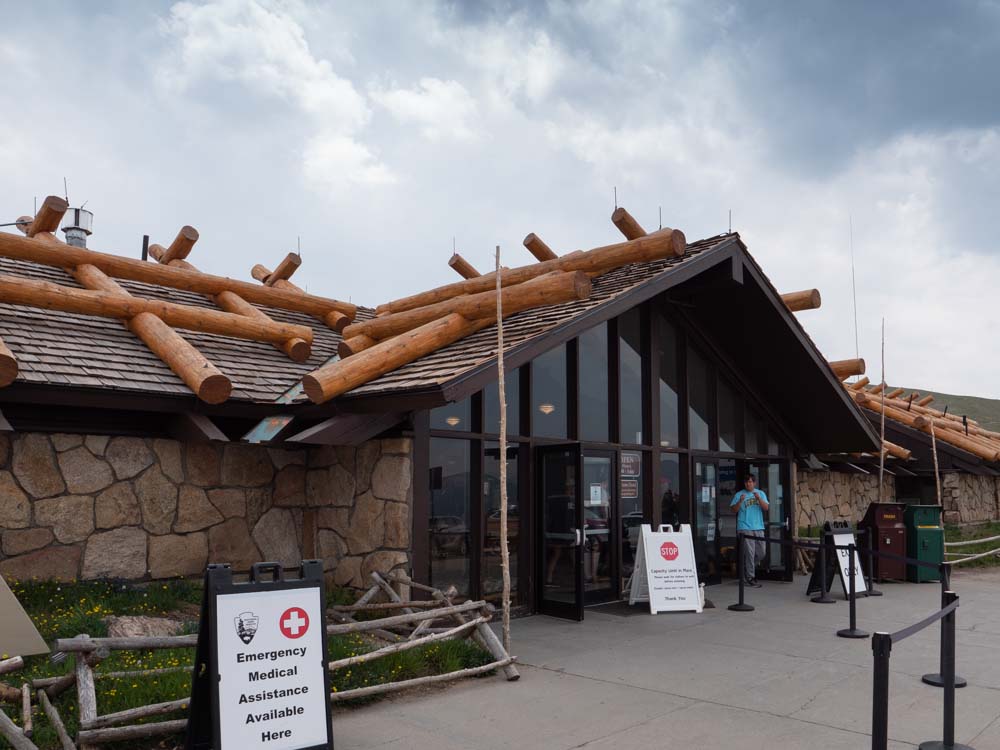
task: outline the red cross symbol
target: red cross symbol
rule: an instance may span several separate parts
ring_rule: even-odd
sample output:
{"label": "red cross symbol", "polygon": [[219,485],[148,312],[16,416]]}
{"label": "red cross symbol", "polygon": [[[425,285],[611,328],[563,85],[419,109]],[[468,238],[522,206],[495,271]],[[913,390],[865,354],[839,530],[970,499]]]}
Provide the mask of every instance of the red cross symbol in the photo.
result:
{"label": "red cross symbol", "polygon": [[302,637],[307,632],[309,625],[309,619],[307,613],[302,609],[298,607],[293,607],[286,610],[281,616],[279,620],[279,626],[282,633],[286,638],[295,639]]}

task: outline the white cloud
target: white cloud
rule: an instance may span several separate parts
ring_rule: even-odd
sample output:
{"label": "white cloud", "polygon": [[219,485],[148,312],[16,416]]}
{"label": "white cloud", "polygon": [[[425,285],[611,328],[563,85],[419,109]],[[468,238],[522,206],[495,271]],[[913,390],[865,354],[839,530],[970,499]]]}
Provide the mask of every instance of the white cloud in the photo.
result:
{"label": "white cloud", "polygon": [[431,140],[453,139],[469,141],[478,139],[478,106],[473,98],[462,84],[453,80],[445,81],[435,78],[422,78],[414,88],[372,89],[371,97],[394,116],[400,122],[417,125],[424,136]]}
{"label": "white cloud", "polygon": [[356,184],[384,184],[392,181],[391,172],[359,138],[371,117],[369,105],[350,80],[337,74],[329,60],[316,58],[310,50],[303,27],[291,13],[291,6],[268,0],[219,0],[199,5],[184,1],[174,5],[162,25],[164,32],[176,42],[176,48],[168,52],[158,73],[159,83],[169,92],[180,93],[204,81],[239,83],[252,93],[283,99],[312,120],[317,131],[302,151],[304,176],[334,191]]}

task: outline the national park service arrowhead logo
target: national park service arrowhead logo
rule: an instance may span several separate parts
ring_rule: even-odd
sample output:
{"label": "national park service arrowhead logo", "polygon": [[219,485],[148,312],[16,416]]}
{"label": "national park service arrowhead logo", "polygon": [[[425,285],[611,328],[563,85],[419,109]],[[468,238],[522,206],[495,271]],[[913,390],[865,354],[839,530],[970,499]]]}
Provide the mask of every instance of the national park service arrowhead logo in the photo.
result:
{"label": "national park service arrowhead logo", "polygon": [[246,644],[250,644],[254,637],[257,631],[260,618],[251,612],[242,612],[234,619],[237,635]]}

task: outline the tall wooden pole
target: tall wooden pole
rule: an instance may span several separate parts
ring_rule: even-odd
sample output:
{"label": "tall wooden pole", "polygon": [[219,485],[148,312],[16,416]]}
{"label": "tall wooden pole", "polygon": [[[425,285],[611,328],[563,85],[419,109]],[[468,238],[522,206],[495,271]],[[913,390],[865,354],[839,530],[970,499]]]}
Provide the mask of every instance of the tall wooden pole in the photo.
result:
{"label": "tall wooden pole", "polygon": [[506,432],[507,428],[504,358],[502,298],[502,288],[500,272],[500,248],[497,244],[495,265],[497,318],[497,348],[499,407],[500,418],[499,433],[500,475],[500,541],[502,580],[502,632],[504,649],[510,654],[510,592],[511,588],[508,540],[507,448]]}
{"label": "tall wooden pole", "polygon": [[881,401],[880,428],[880,447],[879,479],[878,498],[880,503],[883,502],[883,493],[885,453],[884,447],[885,433],[885,392],[886,388],[885,375],[885,359],[884,355],[885,341],[885,322],[883,317],[882,322],[881,351],[881,389],[880,393]]}
{"label": "tall wooden pole", "polygon": [[937,504],[942,507],[941,487],[939,470],[938,457],[936,446],[936,438],[933,419],[930,424],[930,432],[932,440],[932,449],[936,487]]}

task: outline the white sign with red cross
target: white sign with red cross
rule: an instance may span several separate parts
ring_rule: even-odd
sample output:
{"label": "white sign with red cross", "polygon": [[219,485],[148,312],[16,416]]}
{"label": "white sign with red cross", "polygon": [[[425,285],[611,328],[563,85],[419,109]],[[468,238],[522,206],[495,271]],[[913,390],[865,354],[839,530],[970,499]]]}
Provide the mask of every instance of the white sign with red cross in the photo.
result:
{"label": "white sign with red cross", "polygon": [[649,525],[642,525],[630,589],[630,604],[648,600],[652,614],[667,611],[703,611],[690,526],[682,524],[676,532],[670,525],[662,526],[655,533]]}
{"label": "white sign with red cross", "polygon": [[324,636],[323,611],[319,587],[219,594],[216,599],[215,635],[217,642],[219,689],[220,750],[248,750],[260,748],[279,750],[297,750],[326,745],[326,700],[322,640]]}

